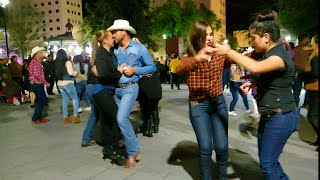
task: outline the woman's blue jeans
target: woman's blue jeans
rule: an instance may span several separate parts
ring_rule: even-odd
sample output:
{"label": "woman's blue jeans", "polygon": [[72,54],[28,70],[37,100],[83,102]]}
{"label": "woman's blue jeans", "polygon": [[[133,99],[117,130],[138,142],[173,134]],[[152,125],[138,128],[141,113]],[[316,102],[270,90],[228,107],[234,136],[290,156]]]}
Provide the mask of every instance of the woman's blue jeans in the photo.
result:
{"label": "woman's blue jeans", "polygon": [[237,103],[239,98],[239,94],[240,94],[243,100],[243,102],[245,106],[246,110],[249,110],[249,106],[248,102],[247,95],[243,93],[240,89],[240,87],[242,84],[242,82],[238,82],[230,81],[230,91],[232,95],[232,100],[230,104],[230,108],[229,111],[234,111],[235,106]]}
{"label": "woman's blue jeans", "polygon": [[69,96],[72,100],[73,104],[73,114],[74,116],[78,116],[78,111],[79,103],[75,86],[73,83],[70,83],[64,86],[59,86],[60,91],[62,95],[62,105],[63,115],[64,117],[68,117],[68,108]]}
{"label": "woman's blue jeans", "polygon": [[200,152],[200,171],[201,179],[206,180],[212,180],[212,151],[214,148],[216,155],[216,162],[218,170],[218,175],[219,179],[227,179],[227,171],[228,149],[228,116],[227,107],[223,95],[219,95],[216,99],[206,100],[200,103],[192,101],[193,102],[189,102],[189,114],[192,125],[196,135]]}
{"label": "woman's blue jeans", "polygon": [[86,88],[86,93],[88,98],[90,102],[91,109],[87,124],[85,129],[83,133],[82,143],[86,143],[91,142],[94,131],[96,123],[96,119],[94,105],[94,101],[92,95],[92,90],[93,92],[94,85],[90,84],[88,84]]}
{"label": "woman's blue jeans", "polygon": [[87,108],[88,107],[90,106],[90,101],[87,95],[86,90],[87,85],[87,81],[79,81],[81,82],[77,82],[75,85],[78,98],[79,104],[79,109],[81,106],[81,98],[83,98],[85,100]]}
{"label": "woman's blue jeans", "polygon": [[264,175],[264,180],[288,180],[289,178],[283,170],[279,162],[279,157],[282,152],[285,145],[288,139],[293,132],[297,130],[299,126],[300,116],[300,109],[296,107],[296,109],[288,113],[284,113],[280,112],[273,115],[262,115],[260,121],[258,129],[258,147],[260,163],[260,167]]}

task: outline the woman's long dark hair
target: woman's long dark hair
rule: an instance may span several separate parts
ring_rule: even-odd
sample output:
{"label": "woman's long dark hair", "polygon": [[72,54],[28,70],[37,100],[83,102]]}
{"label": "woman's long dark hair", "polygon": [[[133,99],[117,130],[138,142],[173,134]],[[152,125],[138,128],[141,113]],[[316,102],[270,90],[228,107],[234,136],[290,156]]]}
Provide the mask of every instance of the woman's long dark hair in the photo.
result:
{"label": "woman's long dark hair", "polygon": [[66,51],[62,49],[58,50],[55,61],[55,66],[56,78],[59,80],[63,80],[63,77],[67,71],[65,63],[68,61],[68,57]]}

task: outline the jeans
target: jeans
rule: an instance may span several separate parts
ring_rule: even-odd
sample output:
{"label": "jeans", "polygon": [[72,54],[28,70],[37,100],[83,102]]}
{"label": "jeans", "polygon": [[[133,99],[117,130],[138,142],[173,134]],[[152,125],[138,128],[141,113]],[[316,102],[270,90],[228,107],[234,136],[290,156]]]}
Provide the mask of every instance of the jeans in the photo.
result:
{"label": "jeans", "polygon": [[36,101],[36,106],[35,111],[32,118],[32,121],[36,121],[41,119],[42,117],[42,112],[44,107],[46,106],[47,102],[46,94],[44,89],[44,85],[42,84],[30,84],[30,90],[34,92],[36,96],[37,100]]}
{"label": "jeans", "polygon": [[218,96],[216,101],[207,100],[200,103],[196,103],[196,105],[189,103],[189,114],[191,122],[197,138],[200,154],[200,171],[201,179],[206,180],[212,180],[212,163],[211,165],[212,150],[214,149],[216,153],[216,160],[218,171],[218,175],[219,179],[227,179],[227,171],[228,149],[228,118],[227,107],[223,95]]}
{"label": "jeans", "polygon": [[238,101],[239,97],[239,93],[240,94],[243,100],[244,105],[245,105],[247,111],[249,109],[248,98],[247,100],[247,95],[245,94],[240,90],[240,85],[241,87],[242,82],[238,82],[230,81],[230,90],[233,98],[230,104],[230,108],[229,111],[234,111],[235,106]]}
{"label": "jeans", "polygon": [[62,95],[62,105],[63,115],[64,117],[68,117],[68,106],[69,96],[72,100],[73,104],[73,114],[74,116],[78,116],[78,111],[79,103],[75,86],[73,83],[70,83],[64,86],[59,86],[60,91]]}
{"label": "jeans", "polygon": [[75,85],[78,98],[79,103],[79,107],[78,108],[82,107],[81,106],[81,99],[82,97],[85,101],[88,108],[90,105],[90,101],[87,95],[86,91],[87,81],[79,81],[81,82],[77,82]]}
{"label": "jeans", "polygon": [[224,69],[223,72],[222,80],[223,90],[226,84],[227,85],[230,81],[230,69]]}
{"label": "jeans", "polygon": [[139,146],[137,138],[134,131],[133,127],[129,118],[130,114],[138,95],[139,87],[137,83],[121,88],[116,88],[114,98],[118,106],[117,119],[118,124],[123,138],[128,156],[133,157],[139,150]]}
{"label": "jeans", "polygon": [[293,132],[297,130],[299,126],[300,116],[300,110],[301,109],[297,108],[291,112],[285,113],[279,112],[272,115],[265,115],[261,117],[258,129],[258,137],[257,135],[258,143],[258,148],[260,164],[260,167],[264,175],[264,180],[288,180],[289,178],[283,170],[279,162],[279,157],[282,152],[285,145],[288,139]]}
{"label": "jeans", "polygon": [[94,85],[90,84],[88,84],[86,88],[86,93],[88,98],[90,102],[91,109],[87,124],[83,133],[82,143],[87,143],[91,141],[92,139],[92,135],[93,135],[96,123],[96,119],[94,105],[94,101],[92,95],[92,93]]}
{"label": "jeans", "polygon": [[300,98],[300,96],[299,98],[301,92],[302,86],[302,80],[298,79],[294,79],[293,81],[293,85],[292,86],[294,98],[296,105],[297,106],[299,106]]}

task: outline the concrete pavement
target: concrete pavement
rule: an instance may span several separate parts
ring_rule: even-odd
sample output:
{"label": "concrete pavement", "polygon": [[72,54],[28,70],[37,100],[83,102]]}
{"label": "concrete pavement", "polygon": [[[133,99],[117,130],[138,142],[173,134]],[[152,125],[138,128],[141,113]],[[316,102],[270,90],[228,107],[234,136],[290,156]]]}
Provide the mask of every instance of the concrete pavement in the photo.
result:
{"label": "concrete pavement", "polygon": [[[89,112],[84,112],[80,114],[82,120],[80,124],[64,125],[61,112],[61,95],[55,95],[49,96],[49,107],[48,111],[50,122],[39,125],[31,125],[31,118],[33,111],[27,103],[17,106],[0,103],[0,180],[7,180],[77,180],[81,179],[100,180],[120,180],[124,179],[133,180],[178,180],[199,179],[198,154],[196,139],[188,117],[188,106],[187,101],[188,91],[186,85],[182,85],[180,90],[171,90],[169,85],[163,85],[163,98],[160,102],[160,131],[151,138],[145,137],[140,134],[138,136],[142,154],[142,159],[133,170],[126,172],[122,168],[102,160],[102,148],[98,145],[84,148],[80,148],[82,134],[88,118]],[[229,137],[230,149],[228,174],[230,179],[253,180],[258,180],[262,178],[258,163],[256,134],[257,128],[248,124],[248,116],[240,98],[236,107],[237,117],[229,116]],[[315,141],[315,133],[306,119],[306,109],[301,109],[301,128],[291,136],[280,159],[283,168],[292,180],[318,180],[318,152],[314,151],[316,147],[309,145],[306,141]],[[139,115],[139,108],[137,104],[131,114],[136,128]],[[231,100],[231,96],[226,95],[227,105]],[[215,155],[213,154],[213,164],[215,165]]]}

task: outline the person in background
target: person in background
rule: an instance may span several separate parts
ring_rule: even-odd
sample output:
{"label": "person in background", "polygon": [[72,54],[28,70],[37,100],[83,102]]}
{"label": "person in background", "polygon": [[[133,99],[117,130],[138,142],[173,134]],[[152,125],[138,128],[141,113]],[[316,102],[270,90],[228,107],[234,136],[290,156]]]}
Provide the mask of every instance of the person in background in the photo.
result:
{"label": "person in background", "polygon": [[319,137],[319,83],[318,85],[319,78],[319,64],[318,53],[319,45],[318,40],[318,35],[312,36],[311,43],[313,51],[309,58],[309,60],[304,70],[305,70],[306,74],[305,75],[305,90],[308,92],[309,96],[309,105],[307,117],[312,126],[317,134],[317,140],[313,143],[312,144],[317,146],[315,151],[318,151]]}
{"label": "person in background", "polygon": [[175,53],[174,53],[171,60],[169,65],[170,69],[171,77],[171,89],[173,89],[173,85],[175,84],[175,85],[178,89],[179,91],[180,89],[180,79],[178,75],[176,73],[176,68],[179,64],[180,60],[178,59],[178,55]]}
{"label": "person in background", "polygon": [[53,95],[56,93],[53,93],[53,89],[55,80],[55,61],[54,63],[53,59],[51,55],[48,55],[47,58],[47,60],[42,63],[43,65],[45,76],[46,81],[50,83],[52,85],[49,87],[47,87],[47,94],[49,95]]}
{"label": "person in background", "polygon": [[[162,89],[160,81],[160,72],[158,68],[160,66],[157,66],[157,71],[150,74],[144,75],[139,81],[139,89],[138,100],[140,105],[142,118],[142,124],[140,127],[140,132],[144,134],[142,136],[153,137],[153,133],[158,133],[160,121],[158,109],[158,104],[160,100],[162,97]],[[154,60],[154,54],[153,54],[150,49],[149,52]],[[158,62],[154,61],[154,64]]]}
{"label": "person in background", "polygon": [[10,76],[14,81],[18,83],[19,86],[23,87],[22,69],[22,65],[18,63],[18,57],[16,56],[12,56],[11,58],[11,62],[8,67],[9,67],[10,75]]}
{"label": "person in background", "polygon": [[[278,21],[278,17],[276,12],[272,10],[264,10],[258,14],[257,18],[249,27],[251,41],[256,52],[264,53],[264,55],[260,62],[241,54],[231,49],[229,45],[222,44],[210,49],[208,48],[205,53],[210,54],[217,54],[225,56],[241,66],[251,73],[257,75],[256,83],[257,87],[257,99],[259,111],[261,115],[259,124],[257,137],[258,141],[258,152],[260,164],[260,168],[264,175],[264,179],[271,180],[290,179],[284,171],[279,161],[279,158],[290,135],[298,129],[300,117],[300,109],[296,107],[292,91],[292,84],[294,76],[294,65],[289,55],[280,41],[280,24]],[[248,93],[250,89],[255,83],[247,82],[240,87],[244,93]]]}
{"label": "person in background", "polygon": [[43,50],[44,52],[45,48],[37,46],[32,49],[31,54],[32,59],[29,66],[29,70],[30,76],[29,75],[30,86],[30,90],[35,93],[36,99],[37,97],[35,110],[32,118],[32,122],[35,124],[39,124],[48,122],[49,120],[45,118],[42,117],[42,113],[43,109],[47,103],[47,99],[46,94],[44,89],[45,87],[43,86],[50,86],[50,84],[45,80],[43,68],[42,63],[44,59]]}
{"label": "person in background", "polygon": [[[74,123],[79,123],[81,122],[78,111],[79,103],[76,90],[74,85],[75,77],[82,78],[82,77],[78,72],[73,70],[71,60],[69,60],[68,56],[65,50],[61,49],[57,51],[57,53],[55,61],[56,76],[58,80],[57,84],[59,88],[62,95],[62,102],[63,120],[64,124],[68,124],[72,122]],[[68,108],[69,96],[72,100],[73,106],[73,114],[72,121],[70,119],[68,115]]]}
{"label": "person in background", "polygon": [[241,84],[242,86],[242,81],[244,81],[240,78],[244,75],[244,71],[243,67],[239,66],[238,64],[232,63],[230,67],[230,89],[232,96],[232,101],[231,101],[229,110],[228,115],[235,116],[239,115],[234,111],[234,110],[239,98],[239,94],[241,95],[243,102],[245,106],[247,114],[248,113],[250,113],[249,105],[247,97],[247,95],[243,93],[240,89]]}
{"label": "person in background", "polygon": [[212,151],[215,150],[216,158],[216,163],[218,172],[217,176],[219,180],[223,180],[227,179],[228,153],[228,112],[225,100],[223,95],[222,76],[224,63],[226,59],[225,56],[215,55],[212,56],[205,53],[207,48],[214,45],[213,39],[214,31],[210,23],[203,21],[197,21],[192,26],[189,32],[187,40],[188,44],[187,52],[188,56],[182,58],[176,69],[176,73],[180,75],[186,75],[188,88],[189,88],[189,117],[197,139],[200,153],[200,160],[199,158],[201,180],[211,180],[213,176],[212,173]]}
{"label": "person in background", "polygon": [[299,43],[299,45],[292,49],[294,53],[294,57],[293,60],[295,68],[295,76],[292,87],[295,101],[296,105],[299,106],[300,100],[300,95],[302,87],[304,76],[303,78],[304,73],[304,69],[308,61],[309,56],[311,55],[312,51],[311,47],[308,46],[309,40],[309,38],[304,34],[303,34],[298,37]]}
{"label": "person in background", "polygon": [[[80,78],[76,78],[76,82],[75,85],[77,93],[79,104],[78,112],[80,113],[84,111],[91,111],[91,108],[89,99],[86,93],[87,80],[88,68],[88,64],[84,63],[84,60],[82,55],[77,55],[73,57],[73,69],[79,73],[77,74],[81,74],[81,81]],[[84,99],[86,104],[86,107],[83,109],[82,110],[81,103],[81,99]]]}

